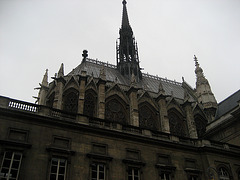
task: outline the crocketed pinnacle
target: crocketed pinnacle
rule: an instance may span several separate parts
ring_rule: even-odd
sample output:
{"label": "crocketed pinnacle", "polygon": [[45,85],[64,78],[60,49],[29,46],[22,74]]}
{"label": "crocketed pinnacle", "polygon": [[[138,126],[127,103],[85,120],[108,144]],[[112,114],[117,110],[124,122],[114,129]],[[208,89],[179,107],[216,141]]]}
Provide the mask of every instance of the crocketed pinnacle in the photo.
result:
{"label": "crocketed pinnacle", "polygon": [[64,66],[62,62],[60,69],[59,69],[57,77],[59,78],[64,76]]}

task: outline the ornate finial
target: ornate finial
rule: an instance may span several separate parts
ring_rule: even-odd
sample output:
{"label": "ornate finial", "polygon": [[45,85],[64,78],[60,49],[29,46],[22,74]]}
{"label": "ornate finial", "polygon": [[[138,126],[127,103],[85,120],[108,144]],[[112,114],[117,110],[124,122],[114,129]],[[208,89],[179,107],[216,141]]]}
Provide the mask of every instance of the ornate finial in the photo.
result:
{"label": "ornate finial", "polygon": [[198,64],[198,60],[195,54],[194,56],[195,66],[200,65]]}
{"label": "ornate finial", "polygon": [[183,76],[182,78],[182,82],[185,82],[185,78]]}
{"label": "ornate finial", "polygon": [[126,5],[127,4],[126,0],[123,0],[122,4]]}
{"label": "ornate finial", "polygon": [[83,55],[82,53],[83,61],[85,61],[88,56],[88,51],[87,50],[83,50]]}

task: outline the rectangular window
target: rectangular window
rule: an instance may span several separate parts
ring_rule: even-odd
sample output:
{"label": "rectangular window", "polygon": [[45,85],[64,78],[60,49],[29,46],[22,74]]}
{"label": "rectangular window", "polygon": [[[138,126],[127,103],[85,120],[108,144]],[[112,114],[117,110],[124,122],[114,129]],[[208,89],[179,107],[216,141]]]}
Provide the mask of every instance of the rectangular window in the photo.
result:
{"label": "rectangular window", "polygon": [[66,175],[66,171],[67,161],[66,159],[56,158],[52,158],[51,163],[50,178],[50,180],[65,180]]}
{"label": "rectangular window", "polygon": [[192,174],[189,178],[189,180],[197,180],[197,176],[192,176]]}
{"label": "rectangular window", "polygon": [[128,171],[128,180],[140,180],[140,176],[139,169],[137,168],[129,168]]}
{"label": "rectangular window", "polygon": [[170,174],[166,173],[162,173],[160,177],[161,177],[161,180],[171,180],[171,178]]}
{"label": "rectangular window", "polygon": [[21,163],[22,157],[22,153],[6,151],[4,154],[3,160],[0,173],[1,180],[17,180],[18,178],[19,171]]}
{"label": "rectangular window", "polygon": [[92,166],[92,180],[105,180],[105,165],[100,163],[93,163]]}

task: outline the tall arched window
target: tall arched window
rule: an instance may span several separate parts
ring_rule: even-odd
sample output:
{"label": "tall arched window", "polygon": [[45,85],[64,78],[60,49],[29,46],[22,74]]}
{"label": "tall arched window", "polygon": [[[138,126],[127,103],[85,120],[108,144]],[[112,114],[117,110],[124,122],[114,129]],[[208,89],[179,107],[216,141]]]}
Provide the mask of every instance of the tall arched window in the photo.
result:
{"label": "tall arched window", "polygon": [[152,129],[154,130],[157,129],[157,125],[158,117],[157,112],[154,108],[154,107],[150,105],[151,104],[145,102],[145,103],[140,104],[139,107],[139,126],[143,128]]}
{"label": "tall arched window", "polygon": [[230,180],[230,175],[226,168],[222,167],[221,166],[218,170],[219,178],[221,180]]}
{"label": "tall arched window", "polygon": [[117,97],[110,97],[112,98],[108,98],[107,102],[106,100],[105,111],[105,115],[106,119],[123,124],[126,124],[128,120],[128,114],[126,110],[126,103],[119,98]]}
{"label": "tall arched window", "polygon": [[96,114],[97,97],[96,93],[94,91],[90,90],[89,90],[85,93],[84,108],[84,114],[89,116],[94,117]]}
{"label": "tall arched window", "polygon": [[78,107],[78,91],[72,88],[70,89],[68,89],[65,93],[64,91],[63,98],[63,110],[69,112],[73,113],[77,113]]}
{"label": "tall arched window", "polygon": [[196,123],[196,128],[198,135],[198,137],[200,137],[204,134],[206,130],[207,120],[205,120],[202,116],[198,115],[196,115],[195,117],[194,115],[195,125]]}
{"label": "tall arched window", "polygon": [[172,109],[168,111],[169,122],[170,130],[171,134],[179,136],[187,136],[188,134],[186,126],[186,122],[185,122],[183,117],[177,110],[173,109]]}

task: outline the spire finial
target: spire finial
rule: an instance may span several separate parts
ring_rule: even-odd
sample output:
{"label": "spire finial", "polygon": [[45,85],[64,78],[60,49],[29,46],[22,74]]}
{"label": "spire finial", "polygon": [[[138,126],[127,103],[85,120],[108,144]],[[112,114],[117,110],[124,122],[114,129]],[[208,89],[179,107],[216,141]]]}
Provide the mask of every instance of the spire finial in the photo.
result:
{"label": "spire finial", "polygon": [[122,4],[123,4],[122,20],[122,28],[125,27],[126,28],[130,28],[131,30],[130,24],[129,26],[129,21],[128,16],[126,4],[127,4],[126,0],[123,0]]}
{"label": "spire finial", "polygon": [[87,50],[83,50],[83,55],[82,53],[83,61],[85,61],[88,56],[88,51]]}
{"label": "spire finial", "polygon": [[198,60],[195,54],[194,56],[195,66],[199,65]]}

